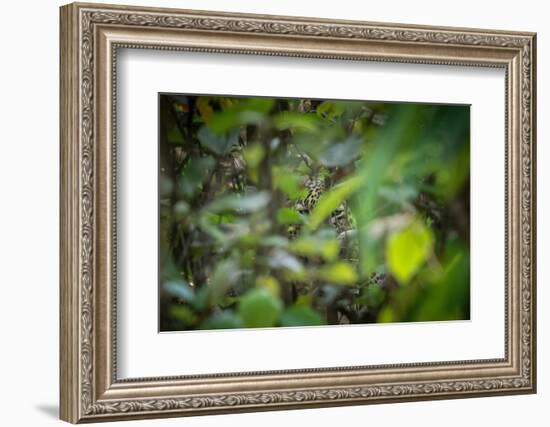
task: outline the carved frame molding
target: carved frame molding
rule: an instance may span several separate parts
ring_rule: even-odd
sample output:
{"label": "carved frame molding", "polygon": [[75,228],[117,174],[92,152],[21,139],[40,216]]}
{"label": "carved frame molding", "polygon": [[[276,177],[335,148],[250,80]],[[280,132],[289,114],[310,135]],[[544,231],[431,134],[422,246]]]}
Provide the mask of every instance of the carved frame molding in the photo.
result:
{"label": "carved frame molding", "polygon": [[[304,407],[461,397],[509,393],[534,393],[536,380],[535,301],[535,197],[535,34],[343,21],[85,4],[73,4],[61,7],[61,285],[61,419],[75,422]],[[116,373],[116,167],[115,137],[116,123],[116,53],[118,48],[141,48],[339,59],[502,67],[507,71],[506,163],[506,338],[504,359],[300,370],[184,377],[117,380]]]}

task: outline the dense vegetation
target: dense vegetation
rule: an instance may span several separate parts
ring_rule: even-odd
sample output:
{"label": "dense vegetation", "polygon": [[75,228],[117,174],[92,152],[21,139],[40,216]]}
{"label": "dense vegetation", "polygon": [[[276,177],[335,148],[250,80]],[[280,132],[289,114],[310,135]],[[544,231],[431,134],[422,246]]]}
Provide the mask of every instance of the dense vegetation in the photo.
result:
{"label": "dense vegetation", "polygon": [[369,102],[169,95],[160,95],[160,330],[181,330],[469,319],[469,107]]}

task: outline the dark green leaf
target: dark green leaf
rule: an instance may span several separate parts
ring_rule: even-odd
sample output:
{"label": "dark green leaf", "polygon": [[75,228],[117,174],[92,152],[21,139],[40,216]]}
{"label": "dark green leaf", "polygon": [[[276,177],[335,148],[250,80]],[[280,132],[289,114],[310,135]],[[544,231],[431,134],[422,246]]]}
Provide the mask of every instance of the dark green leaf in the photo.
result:
{"label": "dark green leaf", "polygon": [[357,138],[349,138],[348,140],[342,143],[332,144],[320,155],[319,159],[323,165],[330,167],[343,166],[348,164],[357,158],[360,152],[362,143],[361,139]]}
{"label": "dark green leaf", "polygon": [[224,155],[228,153],[234,145],[238,143],[239,134],[238,130],[230,133],[228,135],[224,134],[219,134],[212,132],[208,126],[204,126],[199,129],[197,136],[202,146],[208,149],[214,153],[220,155]]}
{"label": "dark green leaf", "polygon": [[246,327],[271,327],[276,325],[282,312],[283,306],[282,302],[267,289],[257,288],[249,291],[242,297],[239,306],[239,313]]}
{"label": "dark green leaf", "polygon": [[315,326],[324,324],[323,320],[319,313],[312,308],[305,305],[295,306],[291,307],[284,312],[281,318],[281,326]]}

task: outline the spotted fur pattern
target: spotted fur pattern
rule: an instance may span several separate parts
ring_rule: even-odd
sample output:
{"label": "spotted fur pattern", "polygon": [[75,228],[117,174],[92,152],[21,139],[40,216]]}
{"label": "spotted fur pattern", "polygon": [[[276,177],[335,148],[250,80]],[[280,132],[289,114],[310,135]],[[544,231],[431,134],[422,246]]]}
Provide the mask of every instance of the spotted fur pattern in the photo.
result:
{"label": "spotted fur pattern", "polygon": [[[295,203],[294,207],[296,211],[303,215],[309,215],[311,211],[315,208],[319,200],[326,190],[325,180],[321,177],[312,177],[307,180],[305,184],[307,191],[306,196]],[[354,228],[354,224],[349,210],[345,202],[339,205],[331,214],[329,219],[329,223],[336,231],[339,234]],[[299,226],[292,226],[290,233],[291,238],[295,237],[299,234],[300,228]]]}

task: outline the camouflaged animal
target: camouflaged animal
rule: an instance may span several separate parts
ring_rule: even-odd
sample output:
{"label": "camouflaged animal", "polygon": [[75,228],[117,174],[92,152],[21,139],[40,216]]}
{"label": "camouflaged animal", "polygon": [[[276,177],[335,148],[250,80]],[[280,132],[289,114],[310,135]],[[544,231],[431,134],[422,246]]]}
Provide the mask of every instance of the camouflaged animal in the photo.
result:
{"label": "camouflaged animal", "polygon": [[[301,214],[306,216],[310,214],[317,204],[319,200],[326,190],[326,185],[324,177],[315,176],[310,178],[306,181],[305,185],[307,192],[306,196],[295,202],[294,209]],[[354,223],[346,202],[342,202],[331,214],[329,220],[329,224],[334,228],[338,235],[349,230],[354,228]],[[295,238],[299,233],[300,229],[300,225],[294,225],[290,231],[290,237]]]}

